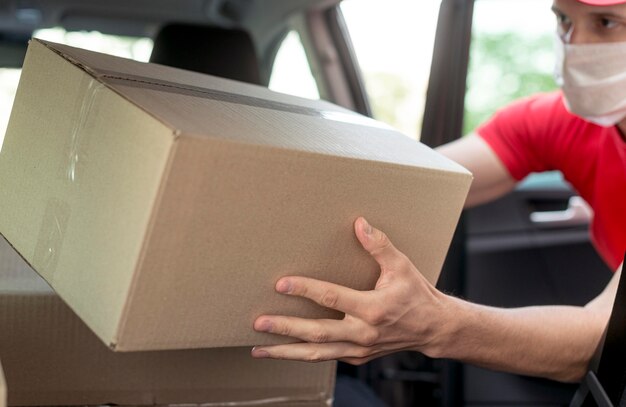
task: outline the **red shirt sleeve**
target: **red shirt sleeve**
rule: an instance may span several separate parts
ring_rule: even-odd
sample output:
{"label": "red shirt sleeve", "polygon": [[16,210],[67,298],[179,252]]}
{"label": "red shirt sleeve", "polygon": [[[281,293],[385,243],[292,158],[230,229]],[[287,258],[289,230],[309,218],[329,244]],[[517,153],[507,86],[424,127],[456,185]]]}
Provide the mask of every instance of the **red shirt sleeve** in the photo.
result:
{"label": "red shirt sleeve", "polygon": [[500,110],[489,120],[479,127],[476,131],[488,144],[494,151],[514,178],[520,180],[532,172],[538,172],[556,169],[559,154],[555,154],[555,146],[559,128],[557,124],[558,118],[563,116],[565,109],[559,92],[547,94],[542,94],[519,100]]}

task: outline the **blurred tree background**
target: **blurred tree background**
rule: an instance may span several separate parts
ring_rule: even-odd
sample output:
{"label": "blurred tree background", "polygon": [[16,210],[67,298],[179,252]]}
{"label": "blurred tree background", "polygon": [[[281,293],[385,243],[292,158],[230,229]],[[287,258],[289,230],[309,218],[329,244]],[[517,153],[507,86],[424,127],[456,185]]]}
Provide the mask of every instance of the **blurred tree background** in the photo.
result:
{"label": "blurred tree background", "polygon": [[470,52],[470,62],[465,103],[464,134],[471,132],[479,125],[490,117],[498,109],[519,98],[539,92],[545,92],[557,89],[553,77],[554,55],[554,37],[546,34],[535,36],[531,36],[516,32],[502,32],[496,33],[480,32],[473,34]]}
{"label": "blurred tree background", "polygon": [[[554,37],[549,34],[532,35],[515,31],[503,32],[474,32],[471,44],[463,131],[466,135],[494,114],[496,110],[519,98],[539,92],[548,92],[558,89],[553,78],[554,56]],[[409,109],[414,109],[416,104],[410,100],[416,96],[407,78],[387,72],[365,72],[365,81],[375,117],[405,131],[409,135],[414,136],[414,130],[408,131],[409,127],[403,121],[410,116]],[[421,118],[417,126],[421,126]]]}
{"label": "blurred tree background", "polygon": [[[406,116],[410,117],[404,107],[410,102],[411,94],[411,85],[405,77],[389,72],[374,71],[365,73],[364,77],[374,118],[392,125],[400,129],[405,129],[409,126],[403,126]],[[414,134],[417,129],[411,129]],[[415,107],[411,103],[410,107]]]}

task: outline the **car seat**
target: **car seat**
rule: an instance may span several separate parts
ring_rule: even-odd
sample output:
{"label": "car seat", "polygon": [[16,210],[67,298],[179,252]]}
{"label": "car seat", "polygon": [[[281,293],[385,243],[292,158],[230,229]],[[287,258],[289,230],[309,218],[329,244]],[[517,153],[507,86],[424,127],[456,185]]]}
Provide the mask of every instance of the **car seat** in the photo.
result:
{"label": "car seat", "polygon": [[224,28],[212,26],[172,23],[162,27],[154,39],[154,47],[150,58],[151,62],[254,84],[261,84],[259,62],[252,38],[247,31],[235,28]]}

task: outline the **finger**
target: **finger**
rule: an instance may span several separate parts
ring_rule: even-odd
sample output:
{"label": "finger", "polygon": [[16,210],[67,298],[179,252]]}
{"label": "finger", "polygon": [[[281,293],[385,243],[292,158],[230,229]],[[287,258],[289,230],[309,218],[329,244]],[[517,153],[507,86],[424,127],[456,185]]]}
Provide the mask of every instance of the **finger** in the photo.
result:
{"label": "finger", "polygon": [[281,278],[276,284],[276,290],[280,293],[307,298],[326,308],[337,310],[347,314],[357,315],[360,307],[362,309],[366,301],[366,297],[365,293],[332,283],[327,282],[304,277],[298,277],[292,276]]}
{"label": "finger", "polygon": [[267,346],[258,346],[253,348],[251,354],[255,358],[267,358],[289,360],[295,360],[309,362],[318,362],[348,358],[363,358],[368,356],[368,352],[373,351],[367,348],[352,344],[343,342],[336,343],[317,344],[307,343],[300,343],[283,345]]}
{"label": "finger", "polygon": [[340,361],[354,365],[361,365],[370,361],[374,359],[378,358],[394,353],[401,351],[409,350],[413,349],[411,344],[394,343],[388,343],[381,346],[378,346],[376,351],[371,353],[364,357],[356,358],[352,357],[339,359]]}
{"label": "finger", "polygon": [[[378,338],[376,331],[372,328],[365,327],[357,328],[356,320],[352,319],[347,320],[319,319],[306,319],[294,317],[280,316],[262,316],[257,318],[254,324],[254,329],[259,332],[263,332],[292,337],[306,342],[317,343],[340,342],[351,342],[363,346],[370,346],[375,344]],[[348,321],[355,321],[354,324]]]}
{"label": "finger", "polygon": [[385,351],[377,352],[369,356],[361,358],[343,358],[339,359],[339,361],[353,365],[358,366],[362,365],[370,361],[396,352],[395,350],[389,350]]}
{"label": "finger", "polygon": [[363,218],[359,217],[355,222],[355,234],[365,250],[369,252],[371,255],[383,269],[391,266],[397,262],[398,259],[404,256],[391,242],[385,233],[373,227]]}

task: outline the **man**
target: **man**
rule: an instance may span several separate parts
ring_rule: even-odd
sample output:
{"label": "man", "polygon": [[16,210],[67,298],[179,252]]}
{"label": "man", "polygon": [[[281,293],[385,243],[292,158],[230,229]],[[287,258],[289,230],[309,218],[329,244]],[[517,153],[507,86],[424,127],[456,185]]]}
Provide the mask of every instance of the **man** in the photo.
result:
{"label": "man", "polygon": [[299,277],[284,277],[277,282],[276,290],[283,294],[306,297],[322,305],[345,313],[344,320],[311,320],[282,316],[260,316],[253,325],[256,330],[290,336],[304,341],[296,344],[257,347],[252,350],[252,356],[311,361],[335,359],[357,364],[400,350],[414,350],[436,358],[452,358],[490,368],[566,381],[578,381],[583,375],[609,319],[626,246],[626,58],[626,0],[554,0],[553,10],[557,17],[560,38],[556,76],[563,92],[532,97],[518,102],[500,111],[474,134],[440,148],[440,152],[468,168],[476,177],[467,201],[468,206],[485,202],[509,192],[518,180],[535,171],[559,169],[593,208],[592,240],[605,261],[617,272],[603,292],[584,307],[564,306],[542,306],[513,309],[501,309],[472,304],[439,292],[425,280],[411,262],[395,248],[385,235],[360,218],[355,221],[355,233],[362,245],[380,265],[381,274],[374,291],[360,292],[325,282]]}

